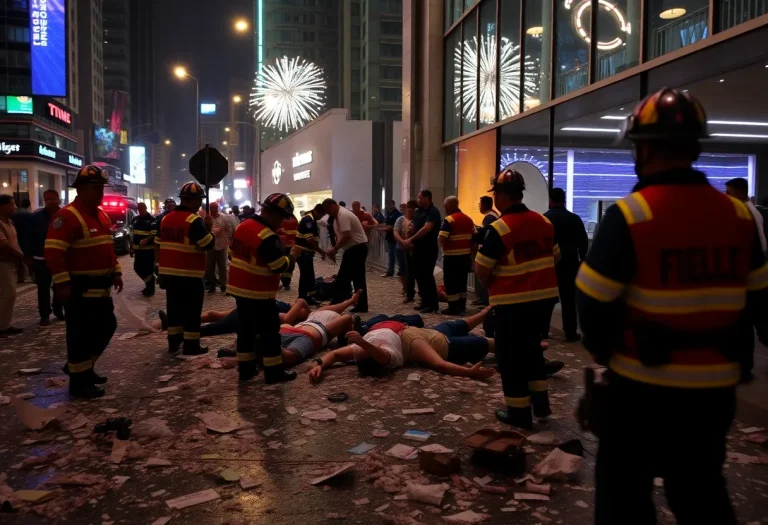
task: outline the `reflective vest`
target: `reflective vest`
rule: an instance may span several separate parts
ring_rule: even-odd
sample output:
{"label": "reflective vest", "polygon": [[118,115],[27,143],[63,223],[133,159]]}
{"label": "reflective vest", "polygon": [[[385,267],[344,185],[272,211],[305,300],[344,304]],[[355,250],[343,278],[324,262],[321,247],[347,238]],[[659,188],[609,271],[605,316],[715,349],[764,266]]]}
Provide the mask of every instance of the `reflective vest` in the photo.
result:
{"label": "reflective vest", "polygon": [[279,233],[280,242],[285,247],[291,247],[295,245],[299,224],[297,219],[292,215],[290,218],[283,220]]}
{"label": "reflective vest", "polygon": [[235,230],[231,252],[232,258],[227,288],[227,292],[234,296],[252,299],[274,299],[280,286],[280,272],[274,273],[271,268],[280,269],[284,264],[284,257],[271,263],[263,260],[259,254],[259,248],[264,240],[275,234],[269,227],[255,219],[249,219],[242,222]]}
{"label": "reflective vest", "polygon": [[[154,246],[152,244],[157,233],[157,226],[156,219],[150,215],[143,216],[139,215],[134,218],[131,225],[132,235],[132,250],[154,250]],[[147,238],[151,239],[145,246],[141,246],[141,241]]]}
{"label": "reflective vest", "polygon": [[460,211],[457,211],[450,215],[446,216],[445,220],[451,225],[450,232],[444,231],[440,231],[440,235],[446,239],[443,248],[443,256],[464,255],[471,254],[472,236],[475,230],[474,222],[471,218]]}
{"label": "reflective vest", "polygon": [[58,211],[49,225],[44,251],[46,263],[51,273],[53,282],[57,284],[70,281],[76,286],[83,297],[109,297],[113,274],[121,272],[115,253],[110,218],[99,208],[96,217],[86,211],[77,197],[74,202]]}
{"label": "reflective vest", "polygon": [[[206,264],[206,252],[189,238],[192,223],[197,220],[203,220],[198,215],[186,210],[174,210],[163,217],[160,224],[159,239],[160,248],[159,253],[159,274],[186,277],[202,278],[205,274]],[[210,238],[206,236],[204,245],[210,242]]]}
{"label": "reflective vest", "polygon": [[722,194],[709,185],[653,185],[631,194],[617,203],[628,225],[635,248],[636,274],[622,292],[627,308],[624,329],[624,344],[616,350],[609,365],[617,374],[645,383],[678,388],[716,388],[736,385],[740,379],[738,356],[727,357],[727,350],[737,336],[739,318],[745,308],[751,253],[755,237],[755,227],[749,210],[743,203]]}
{"label": "reflective vest", "polygon": [[499,234],[505,247],[505,253],[492,269],[493,276],[489,288],[490,305],[502,305],[523,303],[558,297],[558,290],[555,269],[555,254],[559,253],[559,249],[554,243],[554,228],[546,217],[534,211],[526,211],[519,213],[506,213],[491,225]]}

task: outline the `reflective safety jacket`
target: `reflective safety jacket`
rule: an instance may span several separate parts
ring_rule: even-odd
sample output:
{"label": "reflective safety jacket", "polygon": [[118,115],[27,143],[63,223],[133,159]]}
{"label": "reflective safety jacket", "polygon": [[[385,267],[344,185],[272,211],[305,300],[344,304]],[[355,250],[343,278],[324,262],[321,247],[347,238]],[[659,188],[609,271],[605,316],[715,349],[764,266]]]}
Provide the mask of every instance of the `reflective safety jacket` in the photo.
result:
{"label": "reflective safety jacket", "polygon": [[[132,250],[153,250],[154,239],[157,235],[157,223],[155,218],[149,214],[145,215],[146,216],[137,215],[133,220],[131,224],[132,236]],[[141,246],[141,241],[145,239],[149,239],[145,246]]]}
{"label": "reflective safety jacket", "polygon": [[[576,284],[585,301],[604,303],[621,302],[625,308],[615,304],[612,309],[622,311],[611,349],[603,359],[614,372],[629,379],[654,385],[681,388],[716,388],[736,385],[740,381],[739,345],[745,329],[754,337],[751,325],[744,325],[748,291],[768,288],[768,271],[761,254],[755,255],[756,230],[749,211],[743,203],[720,193],[703,180],[697,183],[696,171],[679,173],[681,184],[655,184],[644,187],[618,202],[610,217],[606,213],[607,233],[616,232],[622,218],[631,240],[628,250],[620,239],[599,237],[577,276]],[[599,311],[583,311],[582,323],[587,340],[597,327]],[[620,253],[607,264],[608,242],[613,243],[617,252],[630,253],[631,261],[625,261]],[[610,314],[600,324],[610,324]],[[628,272],[621,271],[629,264],[633,268]]]}
{"label": "reflective safety jacket", "polygon": [[555,271],[555,259],[559,254],[559,248],[554,243],[554,230],[552,224],[543,215],[529,210],[522,203],[513,206],[491,225],[491,230],[476,257],[475,263],[492,269],[492,277],[488,290],[491,305],[506,305],[523,303],[558,297],[557,277]]}
{"label": "reflective safety jacket", "polygon": [[313,214],[310,212],[305,215],[300,222],[298,227],[298,231],[296,239],[296,243],[300,246],[307,248],[311,248],[309,241],[319,242],[319,231],[318,226]]}
{"label": "reflective safety jacket", "polygon": [[85,297],[109,297],[112,283],[112,276],[122,273],[115,254],[110,218],[99,208],[94,215],[88,212],[78,197],[73,202],[56,213],[51,221],[46,238],[44,251],[46,263],[52,275],[53,282],[57,284],[71,281],[73,286]]}
{"label": "reflective safety jacket", "polygon": [[227,287],[227,293],[237,297],[262,300],[275,298],[280,285],[280,274],[287,269],[293,261],[291,257],[286,255],[277,236],[258,215],[252,218],[245,220],[235,230],[231,252],[232,259]]}
{"label": "reflective safety jacket", "polygon": [[443,246],[443,256],[467,255],[471,253],[472,239],[475,229],[473,220],[459,210],[447,216],[446,216],[440,229],[439,236],[445,239]]}
{"label": "reflective safety jacket", "polygon": [[299,223],[295,216],[291,216],[290,218],[286,219],[282,222],[281,227],[278,231],[281,244],[285,247],[289,248],[295,245],[299,227]]}
{"label": "reflective safety jacket", "polygon": [[166,275],[182,277],[200,278],[204,276],[206,268],[206,251],[214,246],[214,237],[207,231],[202,218],[183,206],[179,206],[163,217],[159,226],[159,232],[154,242],[159,245],[159,256],[158,263],[160,275]]}

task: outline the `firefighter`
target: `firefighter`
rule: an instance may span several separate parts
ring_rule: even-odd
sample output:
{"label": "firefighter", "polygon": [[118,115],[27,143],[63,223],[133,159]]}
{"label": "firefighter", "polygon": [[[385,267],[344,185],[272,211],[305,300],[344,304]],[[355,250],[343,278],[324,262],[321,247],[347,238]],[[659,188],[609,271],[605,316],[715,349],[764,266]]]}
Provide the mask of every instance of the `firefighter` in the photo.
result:
{"label": "firefighter", "polygon": [[545,362],[540,344],[540,324],[547,307],[558,294],[555,265],[559,257],[559,248],[554,242],[554,230],[550,221],[540,214],[530,210],[523,204],[524,180],[520,172],[507,168],[494,179],[493,188],[496,209],[503,210],[501,217],[492,224],[475,259],[475,275],[489,290],[490,304],[494,306],[496,321],[495,335],[498,369],[501,375],[506,408],[495,411],[498,421],[529,430],[533,426],[531,406],[535,417],[544,418],[551,414],[548,397]]}
{"label": "firefighter", "polygon": [[145,287],[142,293],[145,297],[149,297],[155,294],[155,264],[154,239],[157,234],[157,224],[156,220],[152,215],[148,213],[146,204],[142,202],[138,204],[139,215],[134,218],[131,224],[132,236],[131,257],[134,257],[134,269],[136,273],[145,283]]}
{"label": "firefighter", "polygon": [[471,259],[472,237],[475,231],[474,221],[459,209],[459,199],[454,196],[449,196],[444,201],[445,216],[439,234],[439,242],[443,252],[443,261],[444,281],[448,304],[448,308],[441,311],[442,314],[451,315],[459,315],[466,311],[467,285],[467,277],[472,265]]}
{"label": "firefighter", "polygon": [[183,185],[179,194],[180,204],[164,216],[157,227],[158,235],[155,239],[158,255],[159,275],[166,292],[169,352],[176,352],[183,343],[182,355],[199,355],[207,352],[207,348],[200,346],[200,320],[204,299],[203,277],[206,269],[206,251],[214,247],[214,239],[210,231],[212,220],[208,215],[205,220],[196,214],[202,204],[205,193],[202,187],[193,181]]}
{"label": "firefighter", "polygon": [[96,374],[94,365],[108,345],[117,327],[110,291],[113,286],[120,294],[123,288],[122,273],[115,253],[110,219],[100,208],[108,175],[106,171],[94,166],[85,166],[78,171],[72,186],[78,193],[73,202],[56,213],[49,227],[45,243],[45,259],[52,276],[56,295],[66,309],[66,328],[67,362],[65,370],[70,376],[69,392],[71,396],[90,399],[104,396],[104,390],[96,385],[107,383],[107,378]]}
{"label": "firefighter", "polygon": [[[296,244],[296,240],[298,232],[299,223],[295,216],[292,215],[284,219],[277,231],[281,243],[284,248],[285,254],[288,254]],[[293,262],[290,267],[285,270],[281,276],[281,280],[284,290],[290,290],[290,286],[295,266],[295,262]]]}
{"label": "firefighter", "polygon": [[275,232],[287,218],[292,217],[294,208],[290,199],[282,193],[270,194],[264,201],[260,213],[245,220],[236,229],[233,240],[230,276],[227,293],[235,297],[239,321],[237,333],[237,354],[240,381],[247,381],[259,373],[257,358],[261,360],[265,373],[265,383],[271,384],[293,380],[296,376],[295,371],[285,371],[281,356],[280,320],[275,298],[280,287],[280,276],[294,263],[294,259],[301,251],[300,246],[294,246],[286,256],[284,248]]}
{"label": "firefighter", "polygon": [[590,422],[600,441],[596,464],[596,524],[655,524],[656,514],[652,498],[653,477],[663,478],[668,504],[680,524],[736,524],[722,471],[726,450],[726,435],[734,417],[736,384],[750,380],[754,339],[753,323],[761,341],[768,342],[766,300],[768,293],[768,272],[754,222],[746,205],[713,189],[704,174],[691,168],[701,152],[700,139],[707,137],[705,112],[699,102],[685,92],[665,88],[642,101],[628,118],[621,136],[634,143],[635,170],[640,180],[632,193],[607,209],[592,247],[575,280],[584,344],[598,363],[609,367],[599,403],[595,392]]}
{"label": "firefighter", "polygon": [[325,260],[325,252],[319,248],[319,232],[317,221],[325,215],[322,204],[318,203],[314,208],[303,217],[299,224],[296,240],[296,244],[302,248],[302,251],[297,258],[296,263],[299,267],[300,275],[298,297],[307,301],[310,306],[316,306],[320,304],[313,298],[315,291],[314,254],[315,252],[319,253],[322,259]]}

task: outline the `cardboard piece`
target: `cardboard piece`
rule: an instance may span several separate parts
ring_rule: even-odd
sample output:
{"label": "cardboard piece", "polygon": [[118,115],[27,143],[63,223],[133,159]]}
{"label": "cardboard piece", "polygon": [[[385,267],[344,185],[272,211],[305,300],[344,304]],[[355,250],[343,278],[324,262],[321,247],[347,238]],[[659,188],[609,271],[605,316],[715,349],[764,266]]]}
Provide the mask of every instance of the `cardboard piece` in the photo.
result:
{"label": "cardboard piece", "polygon": [[168,386],[170,387],[159,388],[155,391],[160,394],[172,392],[177,391],[179,390],[179,386]]}
{"label": "cardboard piece", "polygon": [[378,438],[387,438],[390,433],[389,431],[378,429],[374,429],[372,433],[372,436]]}
{"label": "cardboard piece", "polygon": [[562,479],[577,472],[585,459],[582,457],[567,453],[556,447],[547,457],[534,467],[533,474],[543,479],[549,477],[553,477]]}
{"label": "cardboard piece", "polygon": [[228,482],[234,482],[240,480],[240,474],[235,471],[231,469],[225,469],[219,473],[220,477],[224,480]]}
{"label": "cardboard piece", "polygon": [[406,487],[406,493],[409,500],[421,502],[439,507],[441,504],[445,493],[448,488],[448,485],[443,483],[440,484],[426,485],[414,483],[408,483]]}
{"label": "cardboard piece", "polygon": [[166,525],[173,518],[171,517],[161,517],[163,518],[159,518],[151,523],[150,525]]}
{"label": "cardboard piece", "polygon": [[115,438],[113,441],[113,445],[110,457],[110,462],[114,464],[120,464],[122,461],[125,455],[130,442],[127,440],[122,440]]}
{"label": "cardboard piece", "polygon": [[31,430],[38,430],[42,429],[54,420],[63,415],[66,411],[66,406],[63,405],[56,408],[41,408],[24,401],[18,398],[13,398],[11,401],[16,410],[16,414],[24,425]]}
{"label": "cardboard piece", "polygon": [[206,412],[195,414],[195,416],[203,422],[207,429],[211,430],[211,431],[224,434],[232,432],[239,429],[242,425],[227,416],[214,412]]}
{"label": "cardboard piece", "polygon": [[449,523],[465,525],[471,525],[483,522],[490,519],[491,515],[478,513],[471,510],[467,510],[457,514],[449,516],[444,516],[443,520]]}
{"label": "cardboard piece", "polygon": [[514,493],[514,499],[519,501],[522,500],[545,501],[549,501],[550,499],[548,496],[540,494],[528,493]]}
{"label": "cardboard piece", "polygon": [[452,414],[448,414],[442,418],[444,422],[445,421],[450,422],[455,422],[462,418],[461,417],[460,415],[454,414],[450,413]]}
{"label": "cardboard piece", "polygon": [[12,493],[13,497],[19,499],[23,501],[35,503],[36,502],[40,502],[50,498],[54,495],[54,491],[34,490],[20,490]]}
{"label": "cardboard piece", "polygon": [[540,445],[557,445],[559,441],[554,433],[550,431],[542,432],[528,436],[526,440],[528,443]]}
{"label": "cardboard piece", "polygon": [[439,444],[434,444],[426,445],[418,448],[419,450],[438,454],[446,454],[451,453],[454,451]]}
{"label": "cardboard piece", "polygon": [[409,440],[423,442],[427,441],[431,435],[431,433],[422,431],[414,430],[409,430],[404,433],[402,437]]}
{"label": "cardboard piece", "polygon": [[419,408],[417,409],[402,409],[402,414],[405,415],[416,415],[434,413],[434,408]]}
{"label": "cardboard piece", "polygon": [[158,382],[165,383],[169,382],[174,376],[174,374],[168,374],[160,376],[159,376],[156,381]]}
{"label": "cardboard piece", "polygon": [[88,424],[89,424],[89,420],[83,413],[78,413],[77,415],[63,424],[63,428],[68,431],[76,430]]}
{"label": "cardboard piece", "polygon": [[246,490],[257,487],[262,486],[263,482],[259,480],[254,480],[249,478],[245,478],[241,477],[240,480],[240,485],[241,489]]}
{"label": "cardboard piece", "polygon": [[376,447],[378,445],[363,442],[356,446],[346,451],[352,454],[359,455],[365,454]]}
{"label": "cardboard piece", "polygon": [[164,467],[171,466],[171,462],[165,459],[152,457],[148,459],[144,466],[149,468],[156,467]]}
{"label": "cardboard piece", "polygon": [[418,452],[415,448],[407,445],[397,444],[385,452],[385,455],[396,458],[400,459],[409,460],[413,459],[417,456]]}
{"label": "cardboard piece", "polygon": [[177,510],[204,503],[215,500],[220,499],[219,493],[212,489],[208,489],[199,492],[190,494],[166,501],[167,506],[172,509],[177,509]]}
{"label": "cardboard piece", "polygon": [[338,467],[334,467],[334,469],[329,473],[311,480],[311,485],[316,485],[320,484],[352,469],[356,465],[353,463],[346,463]]}
{"label": "cardboard piece", "polygon": [[337,416],[335,412],[334,412],[328,408],[323,408],[323,409],[311,411],[306,411],[301,414],[301,417],[311,420],[320,421],[326,421],[335,420]]}

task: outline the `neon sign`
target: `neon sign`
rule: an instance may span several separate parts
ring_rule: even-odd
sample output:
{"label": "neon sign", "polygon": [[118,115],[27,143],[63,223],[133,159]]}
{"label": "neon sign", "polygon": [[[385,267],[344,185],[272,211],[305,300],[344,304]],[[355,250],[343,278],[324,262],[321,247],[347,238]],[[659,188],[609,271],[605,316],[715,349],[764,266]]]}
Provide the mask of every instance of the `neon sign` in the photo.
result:
{"label": "neon sign", "polygon": [[[576,5],[573,16],[573,23],[579,36],[586,42],[590,43],[591,39],[584,28],[582,20],[585,10],[591,6],[591,0],[580,0]],[[607,0],[598,0],[599,6],[607,11],[616,19],[620,32],[631,34],[631,23],[627,22],[624,16],[621,12],[618,7]],[[600,50],[613,50],[624,44],[624,39],[617,37],[608,42],[597,42],[597,48]],[[570,10],[574,0],[565,0],[564,7]]]}
{"label": "neon sign", "polygon": [[48,104],[49,116],[62,122],[67,124],[71,124],[71,113],[61,108],[50,102]]}
{"label": "neon sign", "polygon": [[302,180],[309,179],[311,175],[311,171],[309,170],[303,170],[305,171],[298,172],[293,174],[293,179],[294,181],[298,181]]}
{"label": "neon sign", "polygon": [[50,158],[54,160],[56,159],[57,155],[55,151],[43,145],[40,145],[38,149],[38,153],[42,156],[44,156]]}
{"label": "neon sign", "polygon": [[292,160],[292,167],[296,168],[312,163],[313,159],[313,153],[311,150],[303,153],[296,153]]}
{"label": "neon sign", "polygon": [[271,173],[274,184],[279,184],[279,183],[281,179],[282,171],[282,167],[279,161],[275,161]]}

